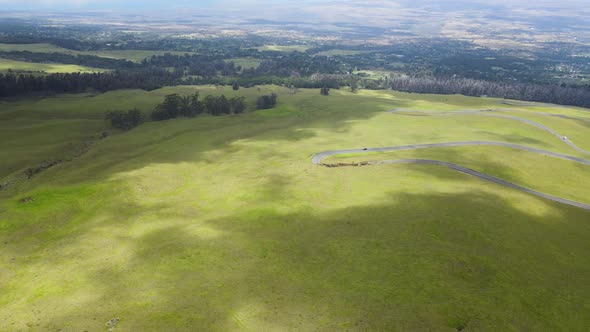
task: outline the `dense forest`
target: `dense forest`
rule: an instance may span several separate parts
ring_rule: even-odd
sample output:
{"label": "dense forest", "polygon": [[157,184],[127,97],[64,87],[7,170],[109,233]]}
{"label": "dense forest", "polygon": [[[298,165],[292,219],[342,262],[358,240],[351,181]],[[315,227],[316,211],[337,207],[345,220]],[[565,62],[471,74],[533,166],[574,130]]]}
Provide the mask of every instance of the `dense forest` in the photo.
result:
{"label": "dense forest", "polygon": [[554,85],[546,85],[519,83],[503,83],[461,78],[424,78],[396,77],[388,80],[386,84],[392,89],[397,91],[421,93],[446,94],[460,94],[468,96],[482,96],[529,101],[586,107],[590,107],[590,88],[571,87]]}
{"label": "dense forest", "polygon": [[72,64],[91,67],[109,69],[123,69],[140,68],[142,65],[123,59],[115,59],[90,55],[74,55],[59,53],[41,53],[26,51],[13,51],[9,52],[0,52],[0,58],[11,59],[11,60],[41,63],[49,63]]}
{"label": "dense forest", "polygon": [[[297,51],[284,52],[260,47],[285,41],[277,38],[256,36],[206,39],[145,37],[122,33],[106,33],[97,27],[69,27],[65,29],[44,28],[16,25],[0,26],[0,42],[16,44],[48,43],[74,51],[148,50],[186,52],[182,55],[168,53],[149,57],[140,62],[89,55],[19,51],[0,51],[0,58],[30,62],[72,64],[108,70],[100,73],[47,74],[39,72],[19,72],[11,71],[0,73],[0,98],[31,94],[46,94],[95,90],[100,92],[125,88],[152,90],[163,86],[183,84],[211,84],[249,87],[264,84],[273,84],[296,88],[338,89],[346,86],[352,91],[359,89],[391,89],[408,92],[458,94],[527,100],[590,107],[590,86],[584,73],[590,72],[590,64],[585,57],[574,56],[590,50],[569,44],[549,45],[526,58],[508,50],[494,50],[477,46],[469,42],[438,38],[424,38],[400,42],[393,45],[344,45],[333,42],[309,44]],[[374,70],[386,73],[377,77],[371,77],[362,72]],[[240,60],[253,61],[254,65],[242,67]]]}
{"label": "dense forest", "polygon": [[306,78],[296,77],[256,76],[252,78],[242,77],[238,79],[220,79],[216,77],[185,80],[179,72],[151,67],[146,69],[139,70],[81,74],[80,73],[39,75],[6,73],[0,75],[0,97],[7,97],[25,94],[50,92],[54,93],[79,92],[94,90],[103,92],[120,89],[133,88],[151,90],[165,86],[180,84],[211,84],[252,86],[258,84],[274,84],[297,88],[334,88],[349,87],[354,91],[358,86],[374,89],[390,89],[407,92],[446,94],[461,94],[469,96],[484,96],[586,107],[590,107],[590,87],[572,87],[556,85],[486,81],[454,77],[443,78],[394,76],[376,81],[372,80],[360,80],[349,75],[317,75]]}
{"label": "dense forest", "polygon": [[164,69],[150,68],[145,70],[125,71],[117,71],[101,73],[60,73],[44,75],[22,74],[8,73],[0,74],[0,97],[8,97],[26,94],[41,93],[52,93],[81,92],[90,90],[94,90],[102,92],[120,89],[125,89],[134,88],[147,90],[151,90],[168,85],[173,85],[178,82],[179,76],[174,73]]}

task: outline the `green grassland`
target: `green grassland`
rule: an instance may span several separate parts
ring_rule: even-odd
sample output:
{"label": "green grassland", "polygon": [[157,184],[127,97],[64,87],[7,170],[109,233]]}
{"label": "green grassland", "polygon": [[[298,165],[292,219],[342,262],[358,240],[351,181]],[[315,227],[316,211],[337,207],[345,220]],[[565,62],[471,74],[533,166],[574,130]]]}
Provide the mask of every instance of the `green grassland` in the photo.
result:
{"label": "green grassland", "polygon": [[363,78],[372,80],[376,80],[388,78],[390,75],[396,73],[392,71],[380,70],[361,70],[359,71],[354,71],[353,74],[359,74],[363,76]]}
{"label": "green grassland", "polygon": [[343,56],[356,55],[360,54],[367,53],[367,51],[363,51],[345,50],[334,49],[332,50],[324,51],[316,53],[315,55],[318,56]]}
{"label": "green grassland", "polygon": [[258,67],[262,61],[263,60],[252,58],[233,58],[231,59],[227,59],[224,61],[229,62],[234,62],[235,66],[240,66],[244,69],[249,69]]}
{"label": "green grassland", "polygon": [[191,52],[169,51],[137,50],[123,50],[101,51],[80,51],[72,50],[46,43],[32,44],[4,44],[0,43],[0,51],[6,52],[15,51],[26,51],[44,53],[61,53],[73,55],[92,55],[109,58],[120,59],[124,59],[132,61],[139,62],[146,58],[156,55],[162,55],[168,53],[178,55],[183,55]]}
{"label": "green grassland", "polygon": [[74,52],[76,51],[66,49],[52,44],[47,43],[29,44],[14,44],[0,43],[0,51],[4,52],[21,51],[25,51],[43,53],[61,53]]}
{"label": "green grassland", "polygon": [[148,58],[155,55],[163,55],[169,53],[173,55],[177,55],[194,54],[190,52],[172,51],[139,50],[114,50],[110,51],[89,51],[81,52],[81,54],[89,55],[93,55],[102,57],[118,59],[124,59],[136,62],[140,62],[144,59]]}
{"label": "green grassland", "polygon": [[297,51],[300,52],[304,52],[309,49],[311,48],[311,46],[303,45],[266,45],[256,48],[260,51],[267,51],[288,52],[293,52]]}
{"label": "green grassland", "polygon": [[[81,142],[94,141],[87,153],[0,191],[0,331],[26,330],[101,331],[109,319],[121,319],[114,331],[175,330],[389,330],[412,331],[583,331],[589,326],[590,212],[545,200],[431,165],[377,165],[358,167],[327,168],[311,164],[311,155],[328,150],[467,140],[489,140],[515,143],[577,156],[581,155],[547,132],[516,121],[473,115],[444,117],[389,114],[388,109],[444,110],[507,108],[493,99],[399,93],[388,91],[361,91],[355,94],[333,89],[326,98],[316,90],[300,89],[297,95],[274,85],[248,89],[183,86],[150,91],[117,91],[96,95],[65,95],[37,100],[0,101],[0,184],[28,167],[50,159],[67,159]],[[427,158],[453,162],[544,192],[590,204],[589,167],[500,147],[459,147],[367,155],[335,156],[339,160]],[[198,90],[203,94],[245,95],[251,105],[259,94],[278,93],[278,108],[232,116],[211,116],[146,123],[128,132],[113,131],[103,119],[106,110],[136,107],[146,113],[168,93],[188,94]],[[542,123],[568,135],[578,146],[590,147],[589,111],[575,108],[510,106],[510,113]],[[568,119],[547,117],[526,111],[557,113],[586,119]],[[106,139],[96,139],[105,129],[111,133]],[[34,200],[20,203],[27,196]]]}
{"label": "green grassland", "polygon": [[70,64],[46,63],[39,63],[19,61],[12,60],[8,59],[0,58],[0,71],[5,71],[9,70],[18,71],[36,71],[50,73],[66,73],[79,72],[83,73],[98,72],[102,72],[106,71],[103,69],[89,67]]}

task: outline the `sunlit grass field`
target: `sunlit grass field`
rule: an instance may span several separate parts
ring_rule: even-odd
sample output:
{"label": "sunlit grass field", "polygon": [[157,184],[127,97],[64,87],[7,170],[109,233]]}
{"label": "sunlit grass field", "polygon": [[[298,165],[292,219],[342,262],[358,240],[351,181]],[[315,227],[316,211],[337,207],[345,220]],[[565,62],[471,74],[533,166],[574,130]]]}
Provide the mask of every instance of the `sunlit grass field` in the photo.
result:
{"label": "sunlit grass field", "polygon": [[262,61],[263,60],[252,58],[234,58],[232,59],[227,59],[224,61],[229,62],[234,62],[235,66],[240,66],[244,69],[249,69],[258,67]]}
{"label": "sunlit grass field", "polygon": [[[550,134],[521,122],[475,115],[441,117],[392,114],[385,111],[395,108],[438,111],[497,108],[510,108],[510,114],[540,122],[571,138],[578,146],[590,148],[590,114],[587,110],[561,107],[506,106],[493,99],[399,93],[388,91],[330,91],[330,96],[321,96],[318,90],[301,89],[295,94],[274,85],[248,89],[182,86],[148,92],[135,90],[0,102],[0,183],[10,180],[27,168],[45,161],[70,158],[82,142],[93,142],[87,153],[0,191],[0,331],[26,330],[103,331],[108,320],[119,318],[115,331],[271,330],[534,331],[546,330],[583,331],[590,325],[590,245],[590,212],[535,197],[445,169],[427,165],[378,165],[359,167],[328,168],[311,164],[313,154],[328,150],[470,140],[509,142],[584,157]],[[390,153],[333,157],[344,161],[408,158],[427,158],[454,162],[540,191],[590,204],[590,167],[500,147],[459,147]],[[273,110],[253,111],[237,116],[210,116],[146,123],[128,132],[115,132],[103,119],[106,111],[136,107],[146,114],[168,93],[190,94],[198,90],[202,94],[244,95],[252,107],[258,94],[278,93],[279,105]],[[554,113],[580,117],[576,120],[548,117],[526,111]],[[107,139],[97,139],[104,130],[109,132]]]}
{"label": "sunlit grass field", "polygon": [[105,71],[105,69],[94,68],[90,67],[69,64],[49,63],[39,63],[19,61],[1,58],[0,59],[0,72],[9,70],[18,71],[30,71],[52,73],[69,73],[78,72],[82,73],[101,72]]}
{"label": "sunlit grass field", "polygon": [[73,50],[69,50],[52,44],[47,43],[27,44],[16,44],[0,43],[0,51],[6,52],[19,51],[24,51],[44,53],[65,53],[69,51],[74,52]]}
{"label": "sunlit grass field", "polygon": [[366,51],[345,50],[334,49],[332,50],[324,51],[316,53],[315,55],[318,56],[345,56],[356,55],[360,54],[367,53]]}
{"label": "sunlit grass field", "polygon": [[304,52],[309,49],[311,48],[311,46],[303,45],[266,45],[256,48],[260,51],[268,51],[289,52],[293,52],[297,51],[300,52]]}
{"label": "sunlit grass field", "polygon": [[15,51],[26,51],[44,53],[61,53],[73,55],[92,55],[109,58],[130,60],[131,61],[140,62],[144,59],[156,55],[162,55],[168,53],[176,55],[183,55],[191,52],[169,51],[145,50],[123,50],[101,51],[81,51],[71,50],[47,43],[31,44],[6,44],[0,43],[0,51],[6,52]]}

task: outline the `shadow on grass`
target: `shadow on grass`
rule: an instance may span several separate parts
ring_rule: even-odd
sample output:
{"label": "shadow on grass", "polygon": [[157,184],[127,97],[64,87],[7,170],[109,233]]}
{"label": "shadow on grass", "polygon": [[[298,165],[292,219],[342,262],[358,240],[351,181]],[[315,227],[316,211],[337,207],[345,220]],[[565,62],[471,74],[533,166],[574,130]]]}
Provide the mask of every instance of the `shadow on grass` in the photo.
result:
{"label": "shadow on grass", "polygon": [[574,120],[576,123],[587,128],[590,128],[590,118],[580,118],[568,117],[568,119]]}
{"label": "shadow on grass", "polygon": [[[30,253],[30,257],[16,257],[17,269],[34,270],[35,264],[80,265],[76,273],[84,275],[81,293],[94,292],[82,307],[57,307],[38,315],[47,319],[39,326],[50,329],[67,327],[92,330],[101,329],[107,320],[118,316],[121,330],[230,330],[234,329],[305,330],[385,330],[394,326],[404,330],[445,330],[458,320],[474,330],[521,330],[554,329],[578,330],[590,323],[585,308],[590,291],[586,286],[590,263],[588,212],[546,201],[548,212],[543,215],[531,214],[488,192],[473,191],[459,194],[391,194],[389,203],[347,208],[322,212],[307,210],[282,215],[267,209],[238,211],[226,217],[202,220],[191,211],[160,213],[179,209],[161,204],[128,210],[141,215],[159,214],[158,227],[139,236],[131,237],[123,230],[136,227],[131,215],[121,218],[108,217],[110,224],[82,225],[57,244],[47,244],[40,248],[49,253]],[[130,248],[123,264],[106,261],[100,266],[88,265],[87,260],[98,255],[110,257],[109,247],[100,253],[83,251],[65,261],[60,252],[99,228],[110,227],[115,238]],[[58,289],[69,289],[53,301],[72,301],[80,290],[67,288],[68,275],[61,280],[43,281]],[[48,300],[24,291],[22,295],[34,307],[36,301]],[[12,323],[11,317],[3,317],[2,324]]]}
{"label": "shadow on grass", "polygon": [[[299,101],[292,106],[294,116],[284,117],[267,117],[252,113],[236,116],[223,116],[219,117],[205,116],[189,119],[178,119],[167,121],[146,123],[126,133],[111,136],[96,143],[88,153],[77,160],[59,166],[41,175],[45,181],[57,176],[57,172],[68,175],[71,183],[92,178],[99,179],[109,178],[118,173],[140,169],[148,165],[157,164],[189,162],[217,162],[220,155],[240,152],[240,145],[235,142],[249,141],[279,144],[308,139],[315,136],[315,130],[329,130],[340,133],[346,133],[352,125],[351,120],[368,119],[385,109],[383,101],[377,98],[371,99],[361,96],[352,95],[344,97],[340,97],[340,101],[334,105],[319,96]],[[398,100],[397,106],[402,107],[408,106],[403,102]],[[59,176],[60,181],[69,181],[63,176]],[[396,102],[387,101],[389,105]]]}
{"label": "shadow on grass", "polygon": [[[579,329],[590,324],[584,309],[590,296],[587,286],[590,262],[588,212],[549,202],[546,214],[529,213],[489,193],[476,191],[459,194],[414,194],[390,195],[390,203],[321,211],[304,209],[291,213],[278,213],[290,198],[291,179],[276,173],[251,190],[259,195],[247,198],[244,205],[224,217],[205,218],[197,208],[167,204],[164,196],[159,203],[138,202],[119,193],[105,206],[93,202],[91,195],[61,198],[60,205],[39,216],[39,222],[24,226],[16,233],[2,233],[3,252],[16,259],[7,263],[11,272],[24,277],[41,269],[68,267],[73,275],[47,276],[37,279],[9,280],[15,288],[0,289],[22,303],[0,302],[12,314],[50,302],[38,316],[41,329],[101,330],[108,319],[121,318],[120,330],[387,330],[394,326],[402,330],[440,330],[464,325],[473,330]],[[202,161],[215,162],[241,150],[235,142],[246,140],[274,144],[311,138],[315,134],[306,127],[346,132],[349,120],[368,118],[381,111],[378,104],[367,104],[364,98],[351,98],[344,111],[333,109],[300,117],[265,119],[254,115],[226,118],[205,118],[154,123],[118,137],[112,137],[78,161],[44,174],[46,180],[59,174],[71,177],[63,182],[75,183],[91,178],[102,179],[155,164]],[[30,322],[16,321],[12,315],[0,317],[0,329],[26,329]]]}
{"label": "shadow on grass", "polygon": [[489,131],[479,131],[476,133],[483,134],[489,136],[495,137],[500,141],[518,144],[526,144],[542,146],[550,146],[546,142],[536,139],[516,134],[500,134]]}
{"label": "shadow on grass", "polygon": [[[427,159],[452,163],[472,169],[484,174],[491,175],[516,184],[520,184],[522,180],[514,170],[499,162],[493,160],[479,153],[470,153],[469,147],[447,147],[445,148],[440,148],[422,149],[414,150],[414,154],[410,155],[405,154],[399,155],[394,152],[388,153],[358,154],[353,156],[346,156],[346,159],[339,159],[337,155],[326,159],[322,162],[329,164],[337,164],[338,162],[351,163],[357,163],[384,160],[413,159]],[[397,167],[411,167],[413,170],[425,173],[427,175],[431,175],[432,166],[441,169],[448,169],[442,166],[422,165],[411,164],[397,164]],[[447,172],[438,172],[436,177],[448,180],[456,180],[470,176],[453,170]],[[363,167],[396,167],[393,165],[373,165]]]}

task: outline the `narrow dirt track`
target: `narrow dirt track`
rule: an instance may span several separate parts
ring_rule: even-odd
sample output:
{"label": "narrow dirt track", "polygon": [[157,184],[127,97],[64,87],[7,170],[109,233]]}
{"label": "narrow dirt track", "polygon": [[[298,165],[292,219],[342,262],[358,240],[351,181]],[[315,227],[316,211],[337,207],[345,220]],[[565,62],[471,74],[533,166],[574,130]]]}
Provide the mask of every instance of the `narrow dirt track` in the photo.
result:
{"label": "narrow dirt track", "polygon": [[[313,156],[312,160],[312,164],[329,166],[331,164],[325,164],[321,161],[330,156],[342,154],[364,153],[375,152],[385,152],[420,149],[443,147],[472,146],[499,146],[511,148],[575,162],[581,164],[590,165],[590,160],[580,158],[550,151],[509,143],[485,141],[464,141],[462,142],[454,142],[423,144],[419,144],[400,146],[369,148],[336,150],[322,152]],[[394,164],[406,163],[419,164],[427,164],[441,166],[488,181],[546,199],[553,201],[588,210],[590,210],[590,205],[554,196],[530,189],[456,164],[442,161],[426,159],[401,159],[399,160],[392,160],[372,161],[361,163],[365,165]],[[536,122],[508,115],[494,114],[489,110],[466,110],[468,111],[445,112],[438,112],[433,115],[444,115],[477,114],[505,118],[525,123],[546,131],[556,136],[571,147],[580,152],[590,155],[590,152],[576,146],[568,139],[551,129]],[[408,110],[391,110],[390,113],[408,112]],[[415,111],[410,112],[431,115],[431,112]]]}

